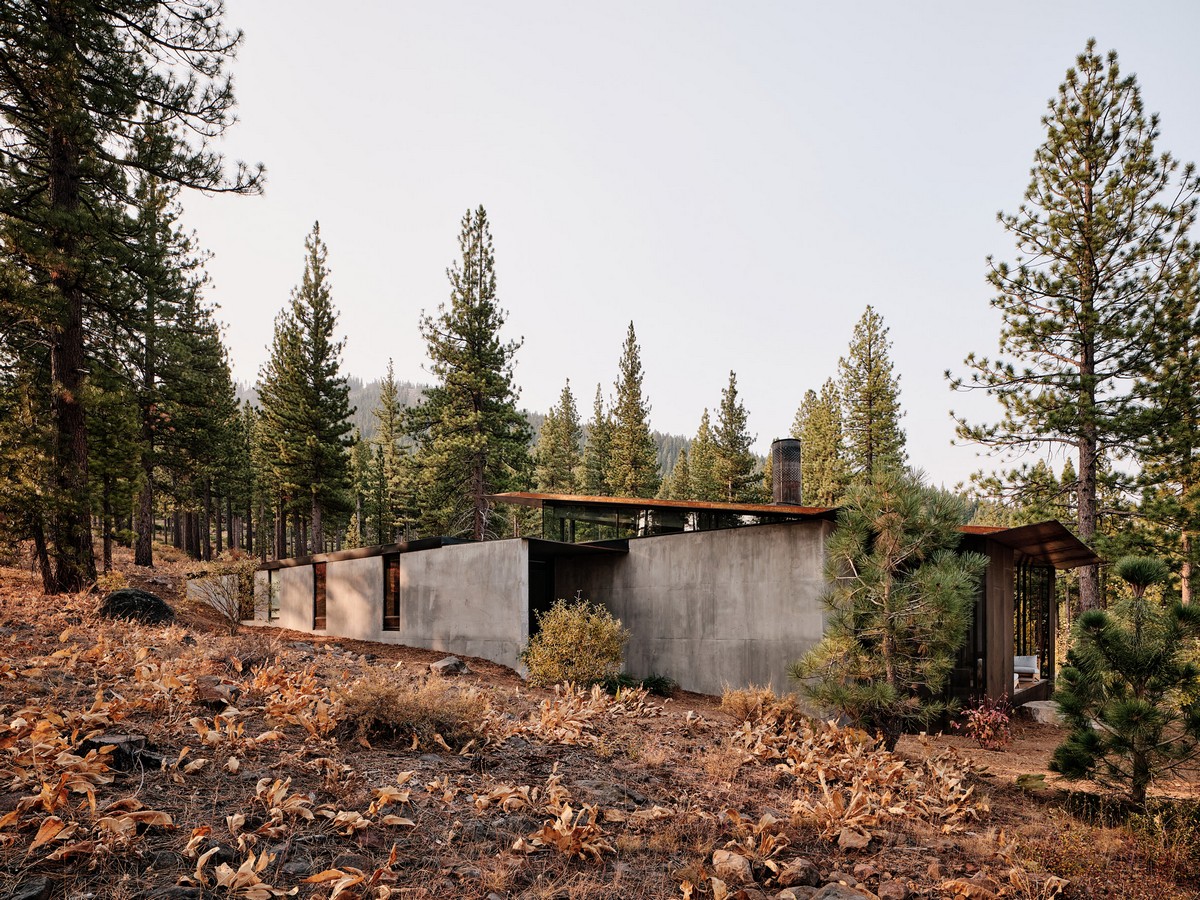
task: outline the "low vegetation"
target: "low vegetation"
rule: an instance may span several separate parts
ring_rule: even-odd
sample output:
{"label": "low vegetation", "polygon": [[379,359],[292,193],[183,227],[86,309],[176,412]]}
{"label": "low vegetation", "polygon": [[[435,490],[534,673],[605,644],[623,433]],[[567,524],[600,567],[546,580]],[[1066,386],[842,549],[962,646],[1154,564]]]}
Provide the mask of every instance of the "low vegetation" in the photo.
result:
{"label": "low vegetation", "polygon": [[600,604],[576,596],[573,600],[557,600],[548,611],[537,613],[538,629],[521,655],[521,659],[528,669],[528,680],[531,685],[545,686],[563,682],[591,685],[615,678],[620,673],[625,647],[630,633]]}
{"label": "low vegetation", "polygon": [[1052,785],[1026,794],[1006,762],[1041,741],[1040,771],[1058,728],[1016,725],[1015,743],[1005,752],[974,749],[964,738],[904,737],[894,752],[859,730],[812,720],[787,696],[762,687],[727,690],[720,700],[681,692],[664,699],[641,687],[530,686],[502,667],[472,658],[466,675],[431,677],[434,652],[256,628],[232,633],[201,605],[179,606],[178,578],[159,589],[180,609],[177,621],[159,626],[100,619],[95,594],[48,605],[28,575],[7,569],[0,576],[0,882],[19,896],[141,898],[299,898],[354,900],[393,898],[669,898],[804,897],[827,883],[855,884],[864,896],[1037,898],[1107,896],[1172,900],[1195,895],[1200,830],[1189,807],[1152,796],[1145,813],[1127,821],[1107,807],[1085,808]]}

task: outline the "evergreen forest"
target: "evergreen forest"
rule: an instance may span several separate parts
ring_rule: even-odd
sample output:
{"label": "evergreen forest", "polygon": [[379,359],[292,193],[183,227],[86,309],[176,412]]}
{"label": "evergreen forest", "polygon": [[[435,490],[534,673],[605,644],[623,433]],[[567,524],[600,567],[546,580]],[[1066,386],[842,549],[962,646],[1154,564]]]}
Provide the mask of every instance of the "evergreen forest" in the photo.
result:
{"label": "evergreen forest", "polygon": [[[366,383],[348,370],[335,276],[338,256],[314,222],[296,257],[294,288],[278,305],[267,360],[253,385],[236,384],[206,272],[207,253],[180,221],[188,192],[250,196],[268,189],[264,166],[225,159],[216,141],[232,125],[235,100],[229,73],[243,36],[224,25],[219,4],[193,14],[172,4],[145,4],[144,18],[49,16],[22,2],[0,13],[0,113],[6,136],[0,173],[0,537],[8,557],[27,562],[50,593],[77,591],[111,568],[114,545],[133,547],[137,565],[154,566],[155,544],[166,543],[204,561],[227,554],[265,560],[436,535],[486,539],[538,532],[537,520],[497,508],[490,496],[513,490],[738,503],[769,502],[770,462],[752,450],[759,436],[733,370],[691,435],[667,435],[653,428],[654,402],[644,389],[644,372],[655,365],[630,320],[622,346],[612,348],[612,381],[594,386],[564,379],[558,401],[548,410],[524,410],[514,372],[523,344],[504,327],[510,304],[486,208],[464,211],[442,302],[410,324],[426,342],[428,384],[383,379]],[[952,391],[984,391],[999,402],[999,419],[980,423],[956,415],[959,439],[996,451],[999,465],[956,487],[980,523],[1010,525],[1057,517],[1107,559],[1130,553],[1155,554],[1170,562],[1169,590],[1188,603],[1195,594],[1200,514],[1200,257],[1192,236],[1198,188],[1196,172],[1160,146],[1157,118],[1144,111],[1138,82],[1090,43],[1048,106],[1024,203],[999,221],[1013,242],[988,260],[988,276],[1003,323],[997,353],[984,348],[945,372]],[[868,305],[845,341],[836,372],[797,394],[790,435],[801,440],[804,502],[837,507],[849,489],[882,469],[922,466],[907,450],[903,400],[888,324]],[[1083,610],[1103,606],[1105,574],[1093,567],[1073,575],[1067,590]]]}

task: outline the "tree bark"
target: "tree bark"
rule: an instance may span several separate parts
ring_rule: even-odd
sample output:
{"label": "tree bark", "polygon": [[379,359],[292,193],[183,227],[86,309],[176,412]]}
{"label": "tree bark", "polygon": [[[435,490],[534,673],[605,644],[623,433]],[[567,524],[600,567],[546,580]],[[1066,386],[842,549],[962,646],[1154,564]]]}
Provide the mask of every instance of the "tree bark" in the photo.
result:
{"label": "tree bark", "polygon": [[101,522],[102,534],[102,570],[106,575],[112,572],[112,550],[114,525],[111,498],[111,488],[112,480],[111,476],[107,475],[103,478],[102,495],[102,518]]}
{"label": "tree bark", "polygon": [[53,50],[48,77],[51,84],[67,85],[62,95],[54,97],[54,119],[47,131],[48,198],[56,220],[49,236],[56,262],[49,281],[61,300],[58,321],[50,328],[51,410],[56,439],[52,473],[57,505],[49,528],[54,560],[50,593],[77,592],[96,577],[88,486],[87,432],[82,396],[86,363],[84,323],[84,292],[75,258],[82,183],[80,164],[83,152],[70,128],[79,102],[68,93],[78,80],[74,18],[57,0],[50,0],[45,9]]}
{"label": "tree bark", "polygon": [[312,553],[320,553],[324,551],[324,542],[322,509],[319,501],[315,495],[312,499],[311,512],[312,538]]}

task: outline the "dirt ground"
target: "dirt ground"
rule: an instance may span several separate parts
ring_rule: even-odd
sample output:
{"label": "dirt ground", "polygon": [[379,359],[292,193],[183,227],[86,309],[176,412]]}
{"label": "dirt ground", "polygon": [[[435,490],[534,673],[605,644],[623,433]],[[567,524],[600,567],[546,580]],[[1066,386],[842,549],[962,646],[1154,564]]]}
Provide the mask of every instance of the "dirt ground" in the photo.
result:
{"label": "dirt ground", "polygon": [[[171,626],[147,626],[100,619],[96,594],[48,600],[28,572],[0,568],[0,900],[67,898],[331,898],[772,897],[851,896],[876,897],[1179,898],[1200,896],[1200,816],[1158,812],[1132,821],[1092,786],[1064,785],[1045,769],[1061,729],[1017,720],[1011,746],[985,751],[960,734],[904,737],[893,756],[856,733],[794,718],[780,706],[766,708],[678,691],[672,696],[530,689],[511,669],[467,658],[468,673],[443,679],[429,673],[443,653],[261,628],[228,631],[218,617],[182,602],[182,575],[195,563],[168,560],[151,572],[122,565],[129,582],[156,592],[175,605],[179,616]],[[1159,784],[1161,795],[1196,798],[1193,782]]]}

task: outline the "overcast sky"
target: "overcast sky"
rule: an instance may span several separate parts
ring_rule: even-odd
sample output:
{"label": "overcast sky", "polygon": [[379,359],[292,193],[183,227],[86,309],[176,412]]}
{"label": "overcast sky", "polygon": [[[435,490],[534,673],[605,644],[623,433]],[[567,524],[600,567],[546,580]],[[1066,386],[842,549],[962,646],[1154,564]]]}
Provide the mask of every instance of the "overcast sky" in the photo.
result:
{"label": "overcast sky", "polygon": [[268,165],[267,192],[256,198],[186,196],[187,221],[214,256],[209,267],[237,378],[253,382],[267,354],[273,319],[302,275],[304,236],[320,220],[346,345],[344,372],[367,379],[382,375],[391,356],[400,380],[428,381],[417,318],[446,300],[461,215],[484,204],[492,221],[499,291],[509,336],[525,338],[515,368],[523,407],[545,411],[569,377],[585,419],[598,381],[610,395],[625,330],[633,319],[641,346],[652,428],[690,435],[735,370],[759,451],[787,432],[804,391],[831,376],[867,303],[876,306],[890,328],[911,458],[937,482],[951,484],[995,461],[952,446],[951,407],[981,420],[997,416],[993,400],[951,394],[943,376],[971,351],[996,352],[1000,318],[988,305],[985,258],[1015,255],[994,214],[1017,209],[1025,188],[1045,106],[1089,36],[1119,53],[1124,72],[1137,74],[1147,109],[1161,114],[1161,148],[1186,161],[1200,159],[1198,3],[1095,2],[915,3],[609,2],[602,4],[227,0],[228,23],[247,35],[234,71],[241,121],[222,143],[230,156]]}

